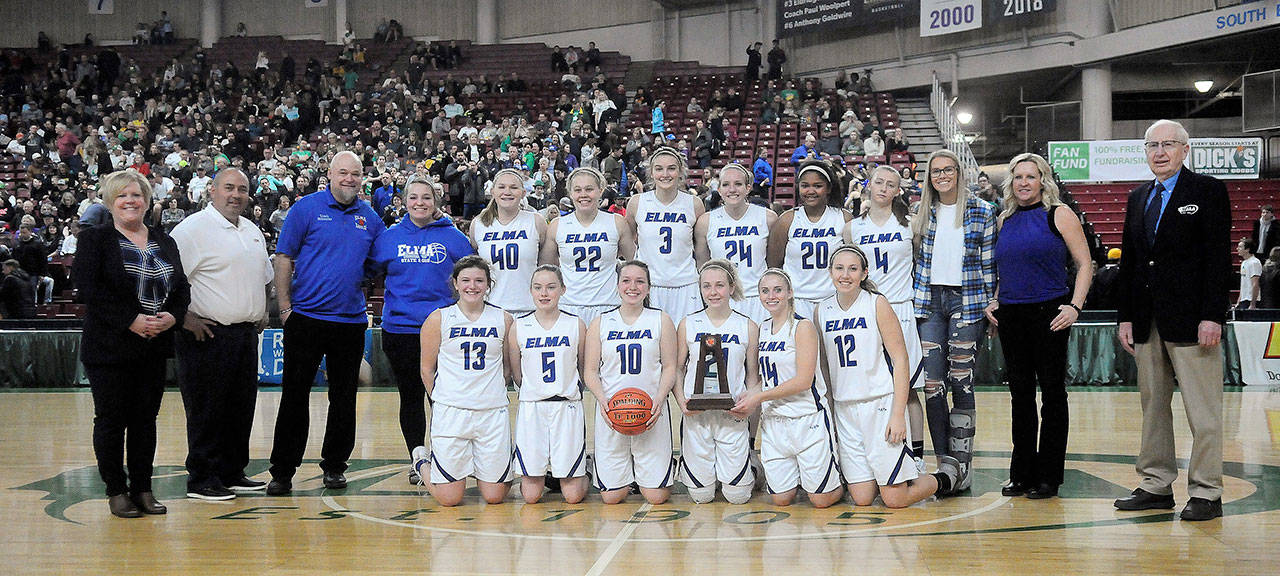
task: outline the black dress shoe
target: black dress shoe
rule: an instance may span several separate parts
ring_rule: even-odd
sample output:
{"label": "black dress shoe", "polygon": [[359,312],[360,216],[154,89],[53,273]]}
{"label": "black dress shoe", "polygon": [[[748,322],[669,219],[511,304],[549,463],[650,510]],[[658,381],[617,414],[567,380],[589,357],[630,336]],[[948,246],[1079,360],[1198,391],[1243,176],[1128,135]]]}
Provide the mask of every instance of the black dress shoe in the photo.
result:
{"label": "black dress shoe", "polygon": [[1027,499],[1044,499],[1057,497],[1058,493],[1058,485],[1043,483],[1028,491],[1026,495]]}
{"label": "black dress shoe", "polygon": [[325,472],[323,479],[323,485],[329,489],[343,489],[347,487],[347,481],[341,472]]}
{"label": "black dress shoe", "polygon": [[152,492],[142,492],[132,497],[132,501],[135,503],[139,510],[148,515],[162,515],[167,513],[167,507],[156,500]]}
{"label": "black dress shoe", "polygon": [[1223,516],[1221,498],[1211,501],[1203,498],[1191,497],[1179,516],[1182,520],[1191,521],[1204,521]]}
{"label": "black dress shoe", "polygon": [[285,479],[272,479],[268,484],[266,488],[266,494],[270,496],[279,496],[288,495],[292,489],[291,480]]}
{"label": "black dress shoe", "polygon": [[1126,511],[1133,511],[1153,509],[1172,509],[1174,506],[1174,500],[1172,495],[1159,495],[1148,492],[1140,488],[1136,488],[1129,497],[1117,499],[1114,503],[1115,508]]}
{"label": "black dress shoe", "polygon": [[121,518],[137,518],[142,516],[141,512],[128,494],[117,494],[109,498],[109,508],[112,514]]}
{"label": "black dress shoe", "polygon": [[1030,491],[1030,487],[1026,484],[1014,481],[1011,481],[1001,489],[1002,496],[1009,497],[1016,497],[1025,495]]}
{"label": "black dress shoe", "polygon": [[234,492],[252,492],[262,490],[266,487],[266,483],[261,481],[254,480],[247,477],[242,474],[240,477],[223,483],[224,487]]}

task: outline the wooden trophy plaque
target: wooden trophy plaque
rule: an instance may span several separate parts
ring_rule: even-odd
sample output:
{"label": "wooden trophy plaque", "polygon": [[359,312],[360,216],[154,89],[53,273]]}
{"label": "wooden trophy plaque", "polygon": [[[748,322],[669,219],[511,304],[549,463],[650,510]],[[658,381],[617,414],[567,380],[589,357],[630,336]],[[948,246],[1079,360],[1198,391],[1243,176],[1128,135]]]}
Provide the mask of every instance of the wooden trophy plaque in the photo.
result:
{"label": "wooden trophy plaque", "polygon": [[[723,364],[725,357],[720,338],[718,334],[706,334],[700,338],[700,353],[697,365],[694,391],[687,401],[687,409],[692,410],[730,410],[736,403],[729,391],[726,368]],[[711,381],[714,391],[706,392],[708,379]]]}

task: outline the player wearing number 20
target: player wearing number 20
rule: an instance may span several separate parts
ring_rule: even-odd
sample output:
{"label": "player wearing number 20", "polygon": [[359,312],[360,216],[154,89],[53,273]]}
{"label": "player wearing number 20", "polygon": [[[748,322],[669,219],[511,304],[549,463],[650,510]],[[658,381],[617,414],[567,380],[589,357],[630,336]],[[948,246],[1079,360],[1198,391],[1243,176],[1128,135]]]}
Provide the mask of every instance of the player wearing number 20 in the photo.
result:
{"label": "player wearing number 20", "polygon": [[507,344],[513,378],[519,386],[519,406],[516,423],[515,446],[515,462],[522,476],[521,491],[527,503],[536,503],[541,498],[547,472],[562,480],[561,489],[567,503],[579,503],[587,492],[585,450],[585,424],[579,378],[583,355],[582,343],[586,336],[586,326],[577,316],[559,311],[559,302],[565,291],[562,274],[558,266],[542,265],[533,274],[529,290],[536,308],[534,312],[516,318]]}
{"label": "player wearing number 20", "polygon": [[898,319],[887,299],[877,292],[868,278],[869,259],[856,246],[843,246],[831,255],[830,279],[837,293],[819,303],[814,320],[820,335],[820,367],[831,387],[841,471],[856,505],[871,505],[878,491],[885,505],[891,508],[906,507],[941,490],[949,491],[956,480],[958,465],[952,457],[942,457],[938,474],[921,477],[913,464],[905,418],[909,374],[900,368],[907,366],[907,355]]}
{"label": "player wearing number 20", "polygon": [[698,284],[698,275],[694,255],[694,224],[705,210],[702,200],[685,190],[686,169],[682,154],[666,146],[657,149],[650,157],[650,170],[655,186],[655,190],[636,195],[627,203],[626,218],[635,233],[637,244],[637,258],[651,265],[653,274],[652,305],[668,314],[675,324],[702,307]]}
{"label": "player wearing number 20", "polygon": [[553,220],[548,226],[540,260],[544,263],[555,263],[559,265],[565,278],[566,292],[561,308],[578,316],[588,324],[600,314],[619,305],[617,264],[619,259],[629,260],[634,256],[635,244],[631,229],[622,216],[600,211],[600,203],[605,183],[605,176],[597,170],[585,167],[572,170],[567,179],[568,190],[575,212]]}
{"label": "player wearing number 20", "polygon": [[[583,381],[597,399],[598,410],[594,425],[595,481],[605,504],[616,504],[625,501],[631,482],[637,483],[645,499],[652,504],[662,504],[669,497],[674,471],[670,416],[665,412],[668,396],[676,383],[676,329],[664,311],[647,306],[650,289],[649,267],[641,261],[632,260],[620,267],[616,289],[623,304],[595,319],[589,327],[585,343]],[[651,414],[644,431],[634,435],[625,435],[611,427],[605,410],[611,397],[624,388],[637,388],[649,395],[652,401]]]}
{"label": "player wearing number 20", "polygon": [[489,299],[517,317],[533,311],[534,303],[529,288],[533,273],[538,263],[542,240],[546,235],[546,223],[536,213],[520,209],[525,195],[522,175],[514,169],[504,169],[497,172],[492,181],[492,199],[471,224],[470,239],[478,254],[493,263],[494,286]]}
{"label": "player wearing number 20", "polygon": [[800,206],[781,214],[770,231],[768,266],[784,269],[796,285],[794,290],[796,313],[805,318],[811,318],[818,302],[835,293],[827,276],[830,255],[843,244],[841,236],[845,223],[852,219],[851,215],[840,207],[842,200],[834,184],[837,180],[830,165],[822,160],[812,160],[802,163],[797,174],[797,186]]}
{"label": "player wearing number 20", "polygon": [[461,504],[467,476],[475,476],[484,501],[491,504],[502,503],[508,491],[512,457],[506,386],[507,377],[506,340],[513,322],[511,315],[484,300],[492,285],[491,265],[484,259],[473,254],[460,260],[454,265],[451,280],[459,302],[431,313],[424,322],[421,332],[421,375],[428,394],[434,399],[431,432],[430,470],[419,460],[414,465],[426,482],[428,473],[430,494],[443,506]]}

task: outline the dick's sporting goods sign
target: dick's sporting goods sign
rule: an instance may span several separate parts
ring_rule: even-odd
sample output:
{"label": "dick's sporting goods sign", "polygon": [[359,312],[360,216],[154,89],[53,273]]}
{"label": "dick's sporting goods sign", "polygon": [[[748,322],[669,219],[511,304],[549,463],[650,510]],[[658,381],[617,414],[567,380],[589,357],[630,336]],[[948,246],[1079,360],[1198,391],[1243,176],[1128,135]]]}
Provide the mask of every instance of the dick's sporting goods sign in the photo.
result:
{"label": "dick's sporting goods sign", "polygon": [[[1050,142],[1048,159],[1061,180],[1068,182],[1140,181],[1154,178],[1148,167],[1142,140],[1108,140],[1104,141],[1080,141]],[[1195,172],[1223,179],[1255,179],[1259,178],[1262,141],[1258,138],[1191,138],[1191,148],[1186,164]]]}

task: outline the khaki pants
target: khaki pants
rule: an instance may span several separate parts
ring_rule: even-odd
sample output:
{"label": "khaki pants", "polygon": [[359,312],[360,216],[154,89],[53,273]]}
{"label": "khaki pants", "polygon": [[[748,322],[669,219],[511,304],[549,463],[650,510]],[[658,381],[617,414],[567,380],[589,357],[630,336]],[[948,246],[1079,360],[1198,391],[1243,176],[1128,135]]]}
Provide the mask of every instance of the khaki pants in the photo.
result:
{"label": "khaki pants", "polygon": [[1153,322],[1148,342],[1135,345],[1139,389],[1143,413],[1142,442],[1135,469],[1142,478],[1141,489],[1154,494],[1167,495],[1178,476],[1171,404],[1176,375],[1193,438],[1188,480],[1189,496],[1213,500],[1220,499],[1222,491],[1222,462],[1223,362],[1219,345],[1204,348],[1196,344],[1163,342]]}

